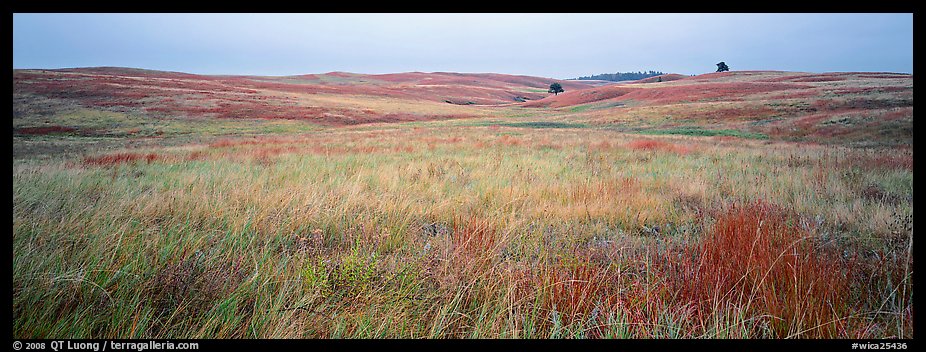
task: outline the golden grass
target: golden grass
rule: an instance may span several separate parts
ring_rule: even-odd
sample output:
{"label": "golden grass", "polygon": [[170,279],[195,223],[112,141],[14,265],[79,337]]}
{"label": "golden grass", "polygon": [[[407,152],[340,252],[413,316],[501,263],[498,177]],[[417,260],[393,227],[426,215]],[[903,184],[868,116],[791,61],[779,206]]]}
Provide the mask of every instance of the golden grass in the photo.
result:
{"label": "golden grass", "polygon": [[[797,225],[846,248],[879,249],[903,257],[912,208],[912,171],[895,150],[859,150],[813,145],[716,137],[641,136],[591,128],[544,129],[472,126],[328,130],[298,135],[214,140],[210,143],[99,153],[86,159],[14,161],[14,335],[25,337],[520,337],[764,337],[756,317],[768,311],[725,311],[724,316],[694,317],[677,298],[654,263],[700,236],[731,204],[763,201],[792,211]],[[911,303],[912,289],[904,284],[912,271],[870,272],[878,286],[854,288],[871,298],[859,302],[894,314],[854,317],[852,329],[819,331],[797,336],[855,337],[909,336],[912,316],[902,315]],[[67,328],[58,323],[92,309],[101,318]],[[906,290],[901,296],[880,291],[884,286]],[[55,298],[38,300],[43,289]],[[815,324],[792,315],[789,321]],[[902,268],[910,262],[899,261],[889,267]]]}

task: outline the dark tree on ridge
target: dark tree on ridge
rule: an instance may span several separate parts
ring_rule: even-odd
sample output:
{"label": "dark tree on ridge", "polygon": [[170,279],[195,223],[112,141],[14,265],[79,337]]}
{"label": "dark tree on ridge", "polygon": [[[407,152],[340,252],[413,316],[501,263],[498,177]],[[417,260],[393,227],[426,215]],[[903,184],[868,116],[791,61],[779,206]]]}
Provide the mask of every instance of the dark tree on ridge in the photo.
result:
{"label": "dark tree on ridge", "polygon": [[549,93],[553,93],[557,96],[559,92],[564,92],[564,90],[560,84],[558,83],[552,83],[548,91]]}
{"label": "dark tree on ridge", "polygon": [[729,67],[724,63],[726,62],[721,62],[716,64],[717,66],[718,67],[716,72],[722,72],[729,71]]}

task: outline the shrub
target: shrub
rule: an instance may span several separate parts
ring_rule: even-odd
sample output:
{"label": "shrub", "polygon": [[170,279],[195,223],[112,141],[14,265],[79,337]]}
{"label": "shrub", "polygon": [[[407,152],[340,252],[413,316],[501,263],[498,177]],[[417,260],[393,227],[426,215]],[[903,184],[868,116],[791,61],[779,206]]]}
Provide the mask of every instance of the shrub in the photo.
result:
{"label": "shrub", "polygon": [[325,295],[337,293],[345,297],[356,297],[372,290],[374,286],[374,281],[377,277],[377,258],[375,254],[369,255],[364,255],[357,249],[353,249],[350,253],[340,258],[336,261],[318,259],[307,264],[301,273],[307,289],[316,290]]}

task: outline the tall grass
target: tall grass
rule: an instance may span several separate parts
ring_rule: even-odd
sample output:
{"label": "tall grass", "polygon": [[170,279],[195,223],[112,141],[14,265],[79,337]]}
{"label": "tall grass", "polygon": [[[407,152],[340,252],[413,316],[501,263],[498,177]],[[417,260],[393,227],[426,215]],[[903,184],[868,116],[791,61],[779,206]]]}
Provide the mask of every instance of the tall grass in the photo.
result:
{"label": "tall grass", "polygon": [[844,263],[839,253],[819,242],[814,233],[800,228],[783,210],[767,203],[756,203],[744,206],[735,206],[720,215],[686,260],[676,264],[686,265],[686,275],[678,278],[680,299],[693,302],[696,318],[706,327],[713,315],[724,315],[738,311],[758,320],[751,323],[751,335],[777,338],[792,337],[825,337],[845,335],[845,320],[852,310],[846,299],[849,292],[849,272],[853,269]]}
{"label": "tall grass", "polygon": [[751,140],[662,136],[646,139],[606,130],[475,126],[447,128],[328,130],[300,136],[219,140],[209,143],[96,153],[62,160],[15,159],[13,167],[13,334],[18,337],[307,338],[325,337],[649,338],[724,337],[859,338],[912,336],[912,156],[896,150],[858,150]]}

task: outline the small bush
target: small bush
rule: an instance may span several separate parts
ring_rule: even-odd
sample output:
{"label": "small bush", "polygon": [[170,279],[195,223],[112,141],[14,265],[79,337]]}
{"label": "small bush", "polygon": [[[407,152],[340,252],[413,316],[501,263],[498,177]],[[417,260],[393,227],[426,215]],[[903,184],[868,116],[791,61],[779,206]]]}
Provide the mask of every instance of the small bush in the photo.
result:
{"label": "small bush", "polygon": [[375,254],[369,255],[362,254],[358,249],[354,249],[350,253],[336,261],[318,259],[307,264],[303,270],[302,275],[307,289],[316,290],[326,295],[337,293],[349,297],[355,297],[371,291],[374,287],[374,282],[377,277],[377,258]]}
{"label": "small bush", "polygon": [[307,289],[315,291],[316,290],[324,294],[330,293],[329,271],[325,262],[320,257],[317,260],[308,262],[302,273],[305,284]]}

